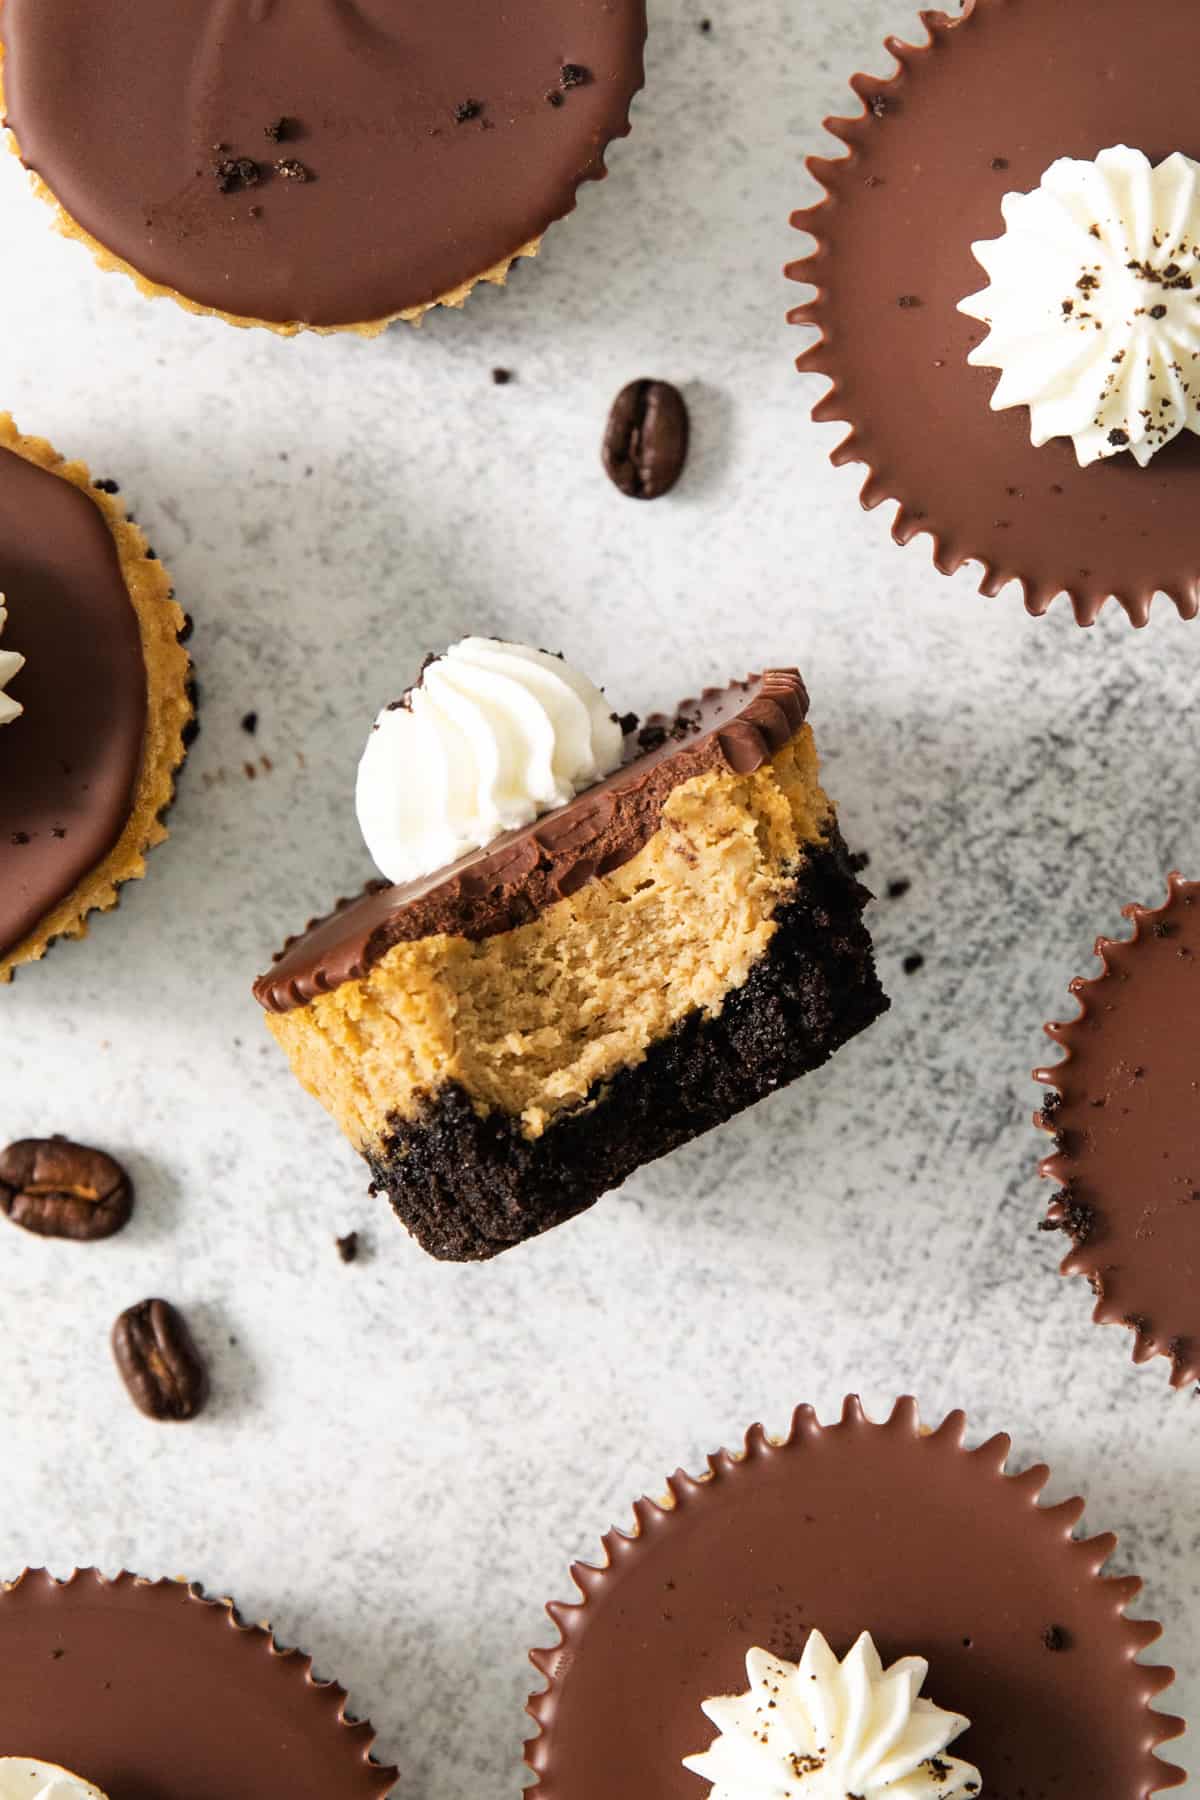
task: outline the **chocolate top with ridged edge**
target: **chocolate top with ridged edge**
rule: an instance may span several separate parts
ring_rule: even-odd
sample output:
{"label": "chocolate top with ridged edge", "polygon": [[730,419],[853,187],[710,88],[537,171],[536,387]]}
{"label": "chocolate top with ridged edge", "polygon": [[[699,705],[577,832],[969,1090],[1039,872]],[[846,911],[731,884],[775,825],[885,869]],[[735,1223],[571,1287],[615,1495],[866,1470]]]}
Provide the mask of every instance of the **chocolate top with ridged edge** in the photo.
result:
{"label": "chocolate top with ridged edge", "polygon": [[644,0],[305,0],[127,0],[98,7],[93,0],[1,0],[7,116],[24,158],[76,222],[145,277],[200,304],[249,319],[331,326],[371,322],[435,300],[501,264],[573,207],[580,182],[603,175],[606,144],[627,130],[629,103],[643,81]]}
{"label": "chocolate top with ridged edge", "polygon": [[1082,1010],[1074,1021],[1046,1026],[1047,1034],[1066,1052],[1062,1061],[1035,1071],[1035,1079],[1052,1090],[1036,1121],[1055,1138],[1056,1150],[1041,1162],[1041,1173],[1056,1183],[1046,1222],[1072,1240],[1062,1273],[1086,1275],[1096,1295],[1095,1321],[1124,1324],[1135,1333],[1134,1358],[1140,1362],[1159,1354],[1170,1359],[1176,1387],[1200,1380],[1200,1021],[1200,884],[1169,876],[1167,904],[1156,910],[1131,905],[1123,911],[1134,927],[1130,940],[1097,940],[1103,974],[1069,984]]}
{"label": "chocolate top with ridged edge", "polygon": [[112,850],[130,814],[141,760],[147,711],[146,675],[139,628],[111,532],[98,506],[74,484],[7,449],[0,449],[0,585],[8,616],[0,647],[23,654],[27,662],[6,690],[25,712],[0,730],[0,956],[16,946]]}
{"label": "chocolate top with ridged edge", "polygon": [[583,1603],[549,1607],[562,1642],[532,1656],[550,1686],[529,1705],[542,1733],[526,1747],[540,1800],[707,1800],[708,1789],[680,1760],[707,1747],[715,1732],[699,1708],[708,1697],[746,1690],[745,1653],[753,1646],[796,1660],[810,1629],[819,1628],[842,1657],[862,1630],[870,1631],[885,1662],[916,1653],[930,1661],[924,1692],[939,1706],[966,1714],[972,1726],[951,1748],[980,1768],[983,1800],[1133,1800],[1182,1781],[1183,1773],[1154,1756],[1154,1746],[1180,1733],[1183,1722],[1148,1708],[1173,1673],[1132,1661],[1159,1633],[1158,1625],[1122,1616],[1141,1583],[1099,1576],[1116,1538],[1071,1539],[1084,1502],[1038,1507],[1045,1467],[1005,1476],[1006,1436],[964,1452],[961,1412],[924,1437],[913,1401],[901,1400],[885,1424],[870,1424],[853,1398],[837,1424],[823,1429],[808,1406],[797,1410],[786,1442],[772,1445],[758,1426],[747,1434],[743,1459],[724,1451],[709,1459],[710,1478],[672,1477],[673,1509],[639,1501],[636,1537],[611,1532],[604,1540],[609,1567],[572,1569]]}
{"label": "chocolate top with ridged edge", "polygon": [[721,764],[738,773],[751,773],[802,729],[809,699],[798,670],[783,668],[704,692],[698,700],[684,701],[674,716],[656,715],[626,739],[626,758],[620,768],[557,809],[421,880],[393,886],[379,881],[286,944],[270,972],[255,983],[254,995],[267,1010],[284,1013],[364,973],[395,944],[444,932],[478,939],[527,923],[544,908],[631,859],[656,831],[666,799],[675,787]]}
{"label": "chocolate top with ridged edge", "polygon": [[312,1680],[310,1658],[297,1650],[279,1651],[266,1628],[241,1626],[228,1602],[212,1602],[178,1582],[147,1583],[125,1573],[110,1581],[87,1569],[62,1584],[36,1569],[0,1593],[0,1752],[67,1766],[117,1800],[239,1800],[286,1793],[288,1800],[383,1800],[395,1783],[396,1771],[369,1761],[374,1732],[366,1722],[344,1722],[345,1690]]}
{"label": "chocolate top with ridged edge", "polygon": [[793,310],[794,321],[819,325],[823,338],[800,357],[799,367],[830,377],[833,389],[814,407],[814,418],[851,425],[832,460],[867,464],[862,503],[899,502],[893,533],[900,544],[930,533],[936,567],[949,574],[969,559],[983,565],[981,592],[995,595],[1009,579],[1022,583],[1027,610],[1040,615],[1065,590],[1080,624],[1091,624],[1112,594],[1137,626],[1146,624],[1155,590],[1166,593],[1188,619],[1200,608],[1200,538],[1196,526],[1200,438],[1184,431],[1143,469],[1126,453],[1080,468],[1068,438],[1033,447],[1027,407],[989,410],[999,371],[967,365],[967,354],[987,334],[985,325],[956,311],[958,301],[987,286],[971,242],[1002,235],[1001,201],[1008,191],[1032,191],[1057,157],[1092,159],[1103,148],[1126,143],[1158,162],[1178,150],[1200,160],[1200,125],[1194,75],[1200,48],[1200,11],[1193,0],[967,0],[962,15],[923,13],[932,42],[915,47],[890,38],[887,49],[901,64],[894,77],[858,75],[850,84],[865,109],[856,117],[826,121],[841,144],[810,164],[829,196],[792,221],[817,239],[816,252],[788,272],[819,287],[816,299]]}

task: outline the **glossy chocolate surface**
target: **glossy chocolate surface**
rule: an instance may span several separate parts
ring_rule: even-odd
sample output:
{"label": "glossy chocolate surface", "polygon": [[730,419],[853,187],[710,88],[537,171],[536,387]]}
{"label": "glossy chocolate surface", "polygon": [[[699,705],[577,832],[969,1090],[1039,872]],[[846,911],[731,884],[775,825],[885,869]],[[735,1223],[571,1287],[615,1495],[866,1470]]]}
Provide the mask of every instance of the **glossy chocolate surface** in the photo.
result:
{"label": "glossy chocolate surface", "polygon": [[1098,978],[1070,983],[1083,1012],[1075,1021],[1046,1027],[1049,1035],[1066,1050],[1065,1060],[1037,1071],[1035,1078],[1055,1090],[1039,1121],[1056,1137],[1057,1150],[1043,1161],[1042,1172],[1058,1184],[1048,1218],[1074,1240],[1062,1272],[1088,1276],[1096,1296],[1095,1320],[1124,1324],[1136,1333],[1135,1358],[1170,1357],[1175,1386],[1200,1380],[1200,885],[1171,876],[1168,902],[1161,908],[1128,907],[1135,931],[1129,941],[1099,940],[1096,949],[1106,971]]}
{"label": "glossy chocolate surface", "polygon": [[[680,1765],[683,1756],[705,1748],[715,1734],[699,1708],[705,1697],[746,1690],[744,1655],[754,1645],[796,1659],[811,1628],[820,1628],[840,1657],[863,1629],[871,1631],[885,1662],[911,1652],[929,1658],[928,1697],[973,1721],[953,1750],[977,1764],[991,1800],[1136,1800],[1183,1777],[1151,1753],[1182,1724],[1147,1708],[1172,1675],[1131,1661],[1159,1628],[1122,1617],[1138,1581],[1096,1579],[1115,1539],[1070,1540],[1082,1501],[1042,1510],[1035,1503],[1046,1469],[1005,1477],[1006,1437],[964,1453],[960,1413],[923,1438],[912,1402],[901,1402],[886,1425],[870,1425],[852,1400],[838,1425],[822,1429],[809,1407],[798,1410],[788,1442],[774,1447],[756,1426],[741,1462],[724,1452],[710,1459],[711,1480],[673,1477],[674,1509],[638,1502],[639,1536],[607,1535],[608,1569],[574,1569],[584,1603],[549,1608],[563,1635],[560,1648],[533,1654],[551,1684],[529,1707],[543,1731],[527,1748],[541,1800],[706,1800],[708,1787]],[[1056,1626],[1064,1648],[1048,1649],[1044,1634]]]}
{"label": "glossy chocolate surface", "polygon": [[291,1800],[384,1800],[396,1771],[370,1764],[371,1726],[343,1724],[344,1689],[310,1680],[310,1659],[296,1651],[278,1652],[268,1631],[238,1627],[228,1606],[203,1600],[179,1582],[144,1583],[127,1574],[109,1582],[88,1569],[63,1585],[34,1570],[0,1596],[0,1752],[61,1764],[95,1784],[115,1800],[258,1800],[284,1794]]}
{"label": "glossy chocolate surface", "polygon": [[2,645],[25,656],[27,662],[7,690],[25,708],[22,716],[0,730],[0,955],[13,948],[112,850],[129,816],[140,766],[146,722],[146,675],[138,625],[110,530],[99,507],[71,482],[0,448],[0,584],[8,614]]}
{"label": "glossy chocolate surface", "polygon": [[444,932],[478,939],[526,923],[545,907],[631,859],[657,829],[665,800],[675,787],[718,764],[744,774],[757,768],[802,728],[809,698],[797,670],[779,668],[683,702],[674,717],[657,716],[628,738],[623,766],[564,805],[422,880],[395,886],[380,882],[288,942],[271,971],[255,984],[255,996],[268,1011],[288,1011],[349,980],[358,979],[396,943]]}
{"label": "glossy chocolate surface", "polygon": [[867,107],[863,117],[829,122],[850,156],[812,164],[830,197],[793,221],[818,237],[816,253],[789,271],[820,290],[793,318],[822,327],[823,339],[800,357],[800,367],[832,377],[834,388],[814,409],[814,418],[849,422],[852,430],[833,460],[868,464],[863,503],[900,502],[894,533],[901,543],[928,531],[938,567],[948,573],[970,558],[983,564],[982,592],[995,593],[1011,577],[1023,582],[1028,610],[1041,614],[1059,591],[1069,592],[1080,623],[1091,623],[1111,593],[1137,623],[1145,623],[1154,591],[1165,591],[1189,618],[1200,604],[1200,542],[1196,528],[1200,439],[1185,431],[1143,470],[1126,454],[1081,469],[1066,438],[1033,448],[1027,408],[989,410],[999,373],[965,362],[987,328],[956,311],[957,302],[987,284],[970,244],[1002,234],[1001,200],[1009,190],[1031,190],[1057,157],[1093,158],[1104,147],[1128,143],[1157,161],[1178,150],[1200,160],[1200,123],[1192,77],[1200,51],[1200,14],[1192,0],[1133,5],[1125,0],[980,0],[960,18],[935,14],[930,48],[888,43],[902,63],[894,79],[858,76],[851,85]]}
{"label": "glossy chocolate surface", "polygon": [[370,322],[433,301],[502,263],[573,207],[580,182],[604,174],[604,147],[627,129],[629,103],[643,79],[644,0],[237,0],[129,0],[98,7],[89,0],[4,0],[0,13],[8,119],[24,156],[73,219],[146,278],[203,305],[255,320],[333,325]]}

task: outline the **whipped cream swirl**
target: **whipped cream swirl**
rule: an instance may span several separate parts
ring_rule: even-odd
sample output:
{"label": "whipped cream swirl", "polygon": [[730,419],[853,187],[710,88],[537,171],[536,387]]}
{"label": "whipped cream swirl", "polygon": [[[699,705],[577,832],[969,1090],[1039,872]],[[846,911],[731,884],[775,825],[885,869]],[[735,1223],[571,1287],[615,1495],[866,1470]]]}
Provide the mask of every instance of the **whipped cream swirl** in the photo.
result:
{"label": "whipped cream swirl", "polygon": [[[25,663],[25,658],[15,652],[0,650],[0,726],[8,724],[21,715],[23,707],[4,692],[8,682],[18,673]],[[3,595],[0,595],[0,635],[2,635],[7,617]]]}
{"label": "whipped cream swirl", "polygon": [[864,1631],[840,1664],[819,1630],[811,1631],[798,1666],[756,1648],[747,1652],[748,1693],[705,1700],[702,1709],[720,1733],[705,1752],[684,1758],[684,1766],[712,1784],[709,1800],[969,1800],[980,1792],[980,1772],[967,1762],[941,1754],[969,1723],[918,1696],[929,1669],[925,1658],[904,1656],[885,1671],[870,1635]]}
{"label": "whipped cream swirl", "polygon": [[369,851],[383,875],[396,884],[418,879],[569,801],[577,792],[616,769],[622,758],[622,732],[601,690],[559,658],[538,650],[486,638],[465,638],[427,665],[417,686],[379,714],[359,764],[356,798],[359,823]]}
{"label": "whipped cream swirl", "polygon": [[1080,466],[1129,450],[1143,468],[1154,454],[1183,430],[1200,431],[1200,163],[1176,152],[1154,167],[1140,150],[1120,146],[1104,150],[1092,161],[1058,159],[1031,193],[1008,193],[1002,202],[1005,235],[971,246],[991,285],[959,302],[959,310],[988,324],[989,334],[967,360],[1003,371],[990,403],[994,409],[1028,405],[1032,442],[1038,446],[1059,435],[1072,438]]}
{"label": "whipped cream swirl", "polygon": [[105,1796],[95,1787],[58,1766],[25,1758],[2,1756],[0,1760],[0,1800],[105,1800]]}

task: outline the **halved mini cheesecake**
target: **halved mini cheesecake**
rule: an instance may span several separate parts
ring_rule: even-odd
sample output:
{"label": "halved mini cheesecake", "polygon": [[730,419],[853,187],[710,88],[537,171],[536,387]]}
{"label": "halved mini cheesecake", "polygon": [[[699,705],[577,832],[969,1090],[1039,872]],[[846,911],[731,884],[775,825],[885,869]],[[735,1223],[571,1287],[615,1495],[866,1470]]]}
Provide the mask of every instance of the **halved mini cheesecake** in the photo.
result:
{"label": "halved mini cheesecake", "polygon": [[623,734],[610,713],[610,769],[563,804],[422,877],[372,887],[290,941],[254,990],[299,1079],[337,1119],[407,1228],[434,1257],[483,1260],[580,1212],[635,1170],[814,1067],[886,1009],[861,912],[866,901],[821,784],[803,682],[794,669],[780,669],[712,691]]}

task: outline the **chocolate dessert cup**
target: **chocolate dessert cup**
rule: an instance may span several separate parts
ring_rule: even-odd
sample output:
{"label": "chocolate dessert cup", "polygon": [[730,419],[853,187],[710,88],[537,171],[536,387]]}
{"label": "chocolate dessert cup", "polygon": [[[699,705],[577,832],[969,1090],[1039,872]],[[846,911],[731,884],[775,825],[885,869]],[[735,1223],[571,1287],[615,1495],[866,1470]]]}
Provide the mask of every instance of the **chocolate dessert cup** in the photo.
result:
{"label": "chocolate dessert cup", "polygon": [[645,0],[520,0],[498,9],[452,0],[417,8],[379,5],[378,0],[296,0],[286,8],[239,6],[232,0],[133,0],[101,10],[83,0],[0,0],[3,102],[12,142],[66,235],[84,241],[102,267],[127,273],[147,296],[168,295],[190,310],[291,335],[303,329],[377,332],[394,319],[418,320],[433,305],[460,306],[477,282],[503,283],[514,260],[535,255],[546,229],[573,209],[580,184],[605,175],[605,149],[629,130],[629,107],[644,78]]}
{"label": "chocolate dessert cup", "polygon": [[311,1657],[279,1647],[268,1627],[242,1625],[229,1601],[208,1600],[198,1589],[177,1581],[148,1581],[124,1572],[111,1580],[87,1568],[63,1582],[35,1569],[0,1590],[0,1752],[68,1766],[118,1800],[238,1800],[253,1794],[287,1793],[288,1800],[382,1800],[394,1787],[398,1771],[371,1760],[371,1725],[350,1717],[344,1688],[313,1678]]}
{"label": "chocolate dessert cup", "polygon": [[83,463],[64,461],[45,440],[20,435],[9,416],[0,413],[0,591],[7,616],[0,648],[25,659],[6,691],[21,713],[0,728],[0,984],[9,980],[16,967],[41,958],[54,938],[84,935],[88,913],[115,906],[120,884],[145,874],[145,853],[167,836],[163,820],[193,727],[190,662],[181,642],[187,625],[164,570],[117,499],[93,484]]}
{"label": "chocolate dessert cup", "polygon": [[1166,903],[1155,910],[1132,904],[1122,910],[1134,928],[1128,940],[1097,939],[1095,951],[1103,966],[1100,976],[1070,981],[1080,1011],[1072,1021],[1046,1025],[1046,1033],[1064,1052],[1060,1061],[1033,1074],[1049,1091],[1034,1121],[1054,1138],[1055,1150],[1041,1161],[1040,1174],[1056,1183],[1041,1229],[1062,1232],[1072,1245],[1061,1265],[1063,1275],[1086,1277],[1095,1297],[1094,1321],[1122,1324],[1134,1333],[1134,1361],[1166,1356],[1176,1388],[1200,1381],[1200,1122],[1196,1085],[1200,1056],[1200,884],[1169,875]]}
{"label": "chocolate dessert cup", "polygon": [[700,1710],[705,1699],[743,1689],[745,1657],[751,1647],[796,1659],[810,1630],[822,1630],[839,1656],[862,1631],[871,1631],[885,1660],[907,1652],[928,1658],[931,1696],[971,1721],[955,1750],[979,1767],[983,1794],[1006,1800],[1140,1800],[1183,1781],[1183,1772],[1157,1756],[1156,1747],[1180,1734],[1184,1723],[1149,1704],[1173,1679],[1173,1671],[1133,1660],[1161,1633],[1157,1624],[1124,1616],[1141,1583],[1102,1575],[1116,1537],[1074,1538],[1084,1501],[1039,1506],[1047,1468],[1005,1474],[1010,1439],[998,1435],[973,1451],[963,1449],[964,1415],[952,1412],[934,1432],[923,1433],[913,1400],[900,1400],[886,1423],[873,1424],[850,1398],[837,1424],[822,1427],[810,1406],[797,1409],[786,1437],[775,1441],[755,1425],[740,1451],[716,1453],[699,1479],[677,1472],[663,1500],[636,1502],[633,1529],[605,1535],[603,1563],[572,1568],[580,1599],[548,1607],[560,1640],[531,1656],[547,1684],[528,1704],[538,1732],[525,1749],[540,1800],[705,1800],[707,1790],[681,1759],[702,1750],[713,1733]]}
{"label": "chocolate dessert cup", "polygon": [[705,1131],[819,1064],[886,1009],[861,915],[865,901],[819,777],[803,682],[786,668],[712,691],[626,735],[624,762],[568,803],[422,879],[393,887],[379,881],[289,942],[254,990],[299,1079],[337,1118],[410,1233],[433,1256],[456,1261],[488,1258],[577,1214],[643,1164]]}
{"label": "chocolate dessert cup", "polygon": [[820,332],[797,365],[831,383],[812,416],[850,427],[831,460],[866,465],[862,505],[896,504],[892,535],[902,545],[927,532],[937,569],[948,575],[968,561],[981,565],[980,592],[991,596],[1015,580],[1031,614],[1043,614],[1058,593],[1067,593],[1079,624],[1093,624],[1107,598],[1115,597],[1135,625],[1145,625],[1155,592],[1166,593],[1186,619],[1200,608],[1200,544],[1195,525],[1200,472],[1200,439],[1186,431],[1140,469],[1128,454],[1080,468],[1068,437],[1033,446],[1027,407],[990,411],[997,371],[967,362],[986,326],[956,309],[985,280],[971,245],[1002,233],[1002,197],[1035,188],[1058,157],[1093,158],[1108,145],[1134,145],[1156,161],[1177,150],[1200,158],[1192,73],[1200,46],[1200,16],[1191,0],[1168,0],[1132,11],[1123,0],[966,0],[961,16],[923,11],[926,42],[886,41],[896,72],[883,78],[857,74],[850,84],[863,109],[856,116],[825,121],[846,154],[808,161],[826,195],[791,221],[816,241],[812,253],[788,266],[787,275],[816,289],[789,317]]}

